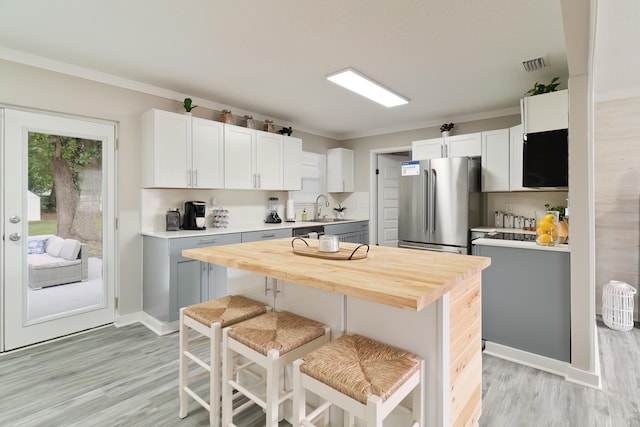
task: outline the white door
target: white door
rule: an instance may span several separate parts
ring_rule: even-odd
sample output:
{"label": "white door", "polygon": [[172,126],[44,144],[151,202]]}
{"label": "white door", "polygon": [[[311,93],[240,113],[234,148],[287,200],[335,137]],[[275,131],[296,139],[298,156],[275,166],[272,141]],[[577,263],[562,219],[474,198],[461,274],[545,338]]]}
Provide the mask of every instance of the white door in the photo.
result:
{"label": "white door", "polygon": [[[110,323],[114,321],[115,241],[114,223],[115,213],[115,125],[54,115],[0,108],[3,115],[1,165],[0,207],[2,212],[2,293],[2,319],[1,350],[6,351]],[[80,243],[77,259],[66,249],[52,260],[68,265],[65,261],[72,261],[80,268],[55,269],[45,257],[54,253],[53,236],[72,237]],[[28,189],[41,192],[41,202],[55,192],[56,200],[53,206],[41,207],[44,216],[53,214],[52,225],[41,218],[29,218]],[[41,266],[37,273],[28,264]],[[43,243],[30,245],[29,240]],[[85,239],[77,236],[90,236]]]}
{"label": "white door", "polygon": [[377,180],[377,244],[383,246],[397,247],[398,243],[398,188],[401,166],[402,161],[406,161],[410,160],[410,156],[386,154],[377,154]]}

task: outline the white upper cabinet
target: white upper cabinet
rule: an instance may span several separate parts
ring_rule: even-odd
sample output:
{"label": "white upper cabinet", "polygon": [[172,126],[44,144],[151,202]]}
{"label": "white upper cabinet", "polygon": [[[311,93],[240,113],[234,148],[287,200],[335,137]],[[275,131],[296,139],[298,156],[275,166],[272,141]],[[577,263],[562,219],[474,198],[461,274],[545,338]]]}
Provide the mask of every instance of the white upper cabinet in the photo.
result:
{"label": "white upper cabinet", "polygon": [[422,140],[412,142],[412,160],[423,160],[448,157],[477,157],[481,155],[482,147],[482,142],[481,133],[472,133],[468,134]]}
{"label": "white upper cabinet", "polygon": [[476,157],[481,155],[482,147],[482,139],[481,132],[461,135],[451,136],[444,138],[445,141],[446,157]]}
{"label": "white upper cabinet", "polygon": [[143,187],[176,188],[222,188],[224,184],[223,179],[223,141],[222,124],[181,114],[152,109],[142,115],[142,147],[143,153],[142,176]]}
{"label": "white upper cabinet", "polygon": [[191,188],[224,188],[224,141],[223,124],[219,122],[197,118],[192,118],[192,132],[191,156],[187,156],[192,159]]}
{"label": "white upper cabinet", "polygon": [[509,129],[503,129],[494,131],[482,132],[482,151],[481,155],[482,173],[482,192],[489,192],[510,191],[510,133]]}
{"label": "white upper cabinet", "polygon": [[284,135],[283,140],[283,190],[302,190],[302,139]]}
{"label": "white upper cabinet", "polygon": [[142,186],[148,188],[158,187],[163,188],[187,188],[191,179],[190,172],[192,166],[189,158],[191,137],[190,116],[153,109],[142,114]]}
{"label": "white upper cabinet", "polygon": [[255,159],[254,153],[256,141],[256,130],[233,125],[224,124],[224,131],[225,188],[236,189],[252,189],[256,188]]}
{"label": "white upper cabinet", "polygon": [[524,126],[523,134],[568,128],[568,91],[567,89],[528,97],[521,99],[521,110],[522,122]]}
{"label": "white upper cabinet", "polygon": [[259,189],[274,190],[283,190],[283,136],[279,134],[257,131],[257,136],[255,149],[256,179],[256,184],[255,188]]}
{"label": "white upper cabinet", "polygon": [[412,160],[425,160],[444,157],[443,152],[443,138],[433,138],[435,139],[420,140],[412,142]]}
{"label": "white upper cabinet", "polygon": [[353,192],[355,189],[354,158],[354,151],[349,149],[341,148],[335,148],[327,150],[327,192]]}

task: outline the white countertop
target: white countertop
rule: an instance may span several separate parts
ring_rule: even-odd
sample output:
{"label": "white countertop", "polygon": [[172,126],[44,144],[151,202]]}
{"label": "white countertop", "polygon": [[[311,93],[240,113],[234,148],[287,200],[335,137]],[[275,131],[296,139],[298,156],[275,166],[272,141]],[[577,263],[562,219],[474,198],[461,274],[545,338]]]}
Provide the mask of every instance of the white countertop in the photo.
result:
{"label": "white countertop", "polygon": [[[485,238],[479,238],[471,241],[473,245],[479,245],[516,248],[522,249],[539,250],[566,252],[570,252],[569,244],[561,244],[557,246],[547,246],[539,245],[533,241],[521,241]],[[475,227],[471,229],[472,232],[476,231],[492,233],[496,232],[509,233],[536,234],[535,231],[511,228],[481,227]]]}
{"label": "white countertop", "polygon": [[485,238],[479,238],[472,241],[472,245],[479,245],[503,247],[523,249],[552,251],[565,252],[570,252],[569,244],[561,244],[557,246],[545,246],[539,245],[533,241],[520,241],[508,240]]}
{"label": "white countertop", "polygon": [[289,222],[283,222],[278,224],[256,223],[233,225],[226,228],[208,228],[205,230],[190,230],[168,231],[145,231],[141,232],[142,235],[147,236],[163,238],[179,238],[226,234],[246,232],[299,228],[303,227],[342,224],[365,221],[369,219],[352,219],[346,220],[326,222],[303,221]]}

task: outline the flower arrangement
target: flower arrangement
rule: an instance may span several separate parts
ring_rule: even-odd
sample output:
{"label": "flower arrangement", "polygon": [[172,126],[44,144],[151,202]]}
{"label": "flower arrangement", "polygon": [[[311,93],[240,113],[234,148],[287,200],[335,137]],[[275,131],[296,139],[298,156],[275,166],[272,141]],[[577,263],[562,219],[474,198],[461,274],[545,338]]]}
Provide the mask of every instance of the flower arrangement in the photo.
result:
{"label": "flower arrangement", "polygon": [[440,127],[440,131],[442,132],[446,132],[451,131],[454,127],[455,126],[454,123],[448,123],[450,124],[445,123]]}

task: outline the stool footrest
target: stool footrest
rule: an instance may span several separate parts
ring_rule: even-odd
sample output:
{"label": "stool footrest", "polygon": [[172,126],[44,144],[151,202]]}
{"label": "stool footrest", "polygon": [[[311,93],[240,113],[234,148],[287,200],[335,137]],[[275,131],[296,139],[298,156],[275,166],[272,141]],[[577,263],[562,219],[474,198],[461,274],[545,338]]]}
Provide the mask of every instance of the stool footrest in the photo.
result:
{"label": "stool footrest", "polygon": [[194,362],[200,366],[208,372],[212,371],[211,370],[211,366],[203,361],[192,353],[188,351],[184,351],[184,355]]}
{"label": "stool footrest", "polygon": [[245,396],[263,409],[266,409],[266,403],[261,397],[254,393],[249,389],[244,387],[235,381],[229,379],[228,384],[230,385],[236,390],[238,390],[241,394]]}
{"label": "stool footrest", "polygon": [[210,405],[191,389],[188,387],[184,387],[183,390],[197,402],[201,405],[208,411],[210,410]]}

